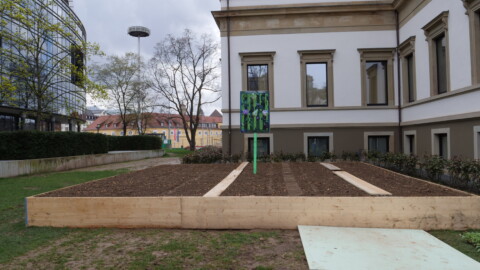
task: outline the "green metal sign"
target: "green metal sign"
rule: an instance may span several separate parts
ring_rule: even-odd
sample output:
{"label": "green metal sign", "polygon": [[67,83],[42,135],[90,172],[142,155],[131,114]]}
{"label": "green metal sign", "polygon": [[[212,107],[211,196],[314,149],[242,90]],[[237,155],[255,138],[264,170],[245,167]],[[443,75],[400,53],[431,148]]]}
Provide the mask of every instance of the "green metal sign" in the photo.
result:
{"label": "green metal sign", "polygon": [[241,115],[240,117],[241,133],[268,133],[270,130],[270,122],[269,99],[269,93],[266,91],[241,91],[240,101],[241,99],[240,110]]}

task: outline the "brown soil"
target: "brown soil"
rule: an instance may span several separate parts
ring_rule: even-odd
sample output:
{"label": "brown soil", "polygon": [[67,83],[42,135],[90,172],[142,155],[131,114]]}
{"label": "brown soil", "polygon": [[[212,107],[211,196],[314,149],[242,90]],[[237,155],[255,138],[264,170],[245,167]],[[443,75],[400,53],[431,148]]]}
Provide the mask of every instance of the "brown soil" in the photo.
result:
{"label": "brown soil", "polygon": [[283,179],[282,164],[280,163],[258,163],[257,172],[256,176],[253,173],[253,165],[249,164],[238,177],[229,187],[229,188],[222,193],[222,196],[288,196],[288,192]]}
{"label": "brown soil", "polygon": [[345,181],[326,168],[316,163],[300,163],[290,167],[303,192],[302,196],[369,196],[368,194]]}
{"label": "brown soil", "polygon": [[[369,196],[368,194],[348,183],[317,163],[258,163],[257,175],[253,175],[253,169],[251,163],[247,166],[239,177],[235,181],[221,196],[320,196]],[[294,188],[297,184],[299,188],[299,192]],[[290,181],[294,181],[296,185],[291,185]]]}
{"label": "brown soil", "polygon": [[186,165],[164,165],[100,180],[87,183],[55,191],[40,195],[42,197],[124,197],[187,196],[202,196],[217,184],[239,165],[237,164],[188,164]]}
{"label": "brown soil", "polygon": [[334,165],[347,172],[391,193],[394,196],[403,196],[407,197],[412,196],[466,196],[466,193],[460,192],[447,187],[433,184],[411,177],[403,175],[381,168],[369,164],[358,162],[336,162]]}

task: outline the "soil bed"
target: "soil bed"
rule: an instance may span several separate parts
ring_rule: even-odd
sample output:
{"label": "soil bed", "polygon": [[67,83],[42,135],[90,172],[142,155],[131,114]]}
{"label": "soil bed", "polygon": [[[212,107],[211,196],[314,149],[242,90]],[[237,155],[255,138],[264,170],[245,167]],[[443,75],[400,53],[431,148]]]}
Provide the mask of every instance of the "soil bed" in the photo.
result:
{"label": "soil bed", "polygon": [[372,165],[359,162],[335,162],[334,165],[347,172],[357,177],[391,193],[394,196],[413,197],[420,196],[468,196],[468,194],[460,192],[450,188],[432,184],[415,178],[403,175]]}
{"label": "soil bed", "polygon": [[[258,163],[257,175],[253,175],[253,169],[251,163],[246,167],[242,173],[228,189],[221,196],[293,196],[286,185],[287,179],[287,175],[290,175],[291,179],[296,182],[302,193],[296,196],[330,196],[334,197],[351,196],[369,196],[368,194],[348,183],[334,174],[329,170],[317,163]],[[285,165],[291,169],[287,172],[284,167]]]}
{"label": "soil bed", "polygon": [[253,165],[249,164],[238,177],[229,188],[222,193],[221,196],[289,196],[283,179],[282,164],[280,163],[258,163],[257,172],[256,176],[253,173]]}
{"label": "soil bed", "polygon": [[100,180],[79,185],[39,195],[39,197],[145,197],[168,196],[202,196],[217,184],[239,165],[237,164],[188,164],[184,165],[164,165]]}

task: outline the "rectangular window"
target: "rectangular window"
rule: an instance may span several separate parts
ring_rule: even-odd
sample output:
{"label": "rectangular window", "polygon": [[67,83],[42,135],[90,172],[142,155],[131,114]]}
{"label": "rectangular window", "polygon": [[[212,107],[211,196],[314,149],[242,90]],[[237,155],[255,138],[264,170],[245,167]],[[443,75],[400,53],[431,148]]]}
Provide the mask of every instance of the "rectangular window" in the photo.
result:
{"label": "rectangular window", "polygon": [[406,135],[406,149],[405,154],[409,154],[410,155],[415,153],[415,135]]}
{"label": "rectangular window", "polygon": [[269,89],[268,76],[268,65],[248,65],[247,68],[247,90],[250,91],[268,91]]}
{"label": "rectangular window", "polygon": [[446,54],[446,38],[444,34],[441,35],[434,39],[435,44],[436,56],[437,81],[437,93],[440,94],[447,92],[447,77]]}
{"label": "rectangular window", "polygon": [[448,159],[448,135],[444,133],[440,134],[436,134],[436,135],[438,142],[438,147],[437,151],[438,155],[439,156],[445,159]]}
{"label": "rectangular window", "polygon": [[393,64],[396,52],[396,48],[369,48],[367,49],[359,49],[361,64],[361,79],[362,101],[362,106],[393,106],[395,101],[394,88],[394,71]]}
{"label": "rectangular window", "polygon": [[329,144],[330,138],[327,136],[323,136],[319,137],[308,137],[308,156],[319,157],[323,154],[330,151],[329,148]]}
{"label": "rectangular window", "polygon": [[407,63],[407,72],[406,70],[407,79],[408,95],[408,102],[412,102],[415,101],[414,82],[414,63],[413,54],[409,54],[405,59]]}
{"label": "rectangular window", "polygon": [[[265,156],[270,154],[270,138],[257,138],[257,156],[260,157]],[[248,138],[248,153],[249,157],[253,157],[253,144],[254,146],[253,138]]]}
{"label": "rectangular window", "polygon": [[367,98],[368,102],[367,105],[387,105],[388,95],[387,63],[387,61],[366,61],[366,68]]}
{"label": "rectangular window", "polygon": [[432,96],[445,93],[450,91],[449,56],[449,33],[448,29],[449,19],[449,11],[445,11],[441,13],[422,28],[424,30],[429,49],[430,86],[430,95]]}
{"label": "rectangular window", "polygon": [[306,63],[306,76],[305,81],[307,104],[308,107],[315,106],[328,106],[327,78],[327,63]]}
{"label": "rectangular window", "polygon": [[371,152],[385,153],[389,152],[389,136],[368,136],[368,151]]}

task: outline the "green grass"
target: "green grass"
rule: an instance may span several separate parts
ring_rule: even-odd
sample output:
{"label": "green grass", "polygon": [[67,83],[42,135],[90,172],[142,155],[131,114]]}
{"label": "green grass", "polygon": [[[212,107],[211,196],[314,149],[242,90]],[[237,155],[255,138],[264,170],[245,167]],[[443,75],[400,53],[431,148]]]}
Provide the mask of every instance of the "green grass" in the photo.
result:
{"label": "green grass", "polygon": [[0,221],[0,263],[5,263],[16,257],[56,239],[57,239],[75,230],[68,229],[48,228],[28,228],[25,226],[24,207],[24,201],[26,197],[53,190],[60,188],[115,175],[126,172],[126,170],[119,170],[117,171],[83,172],[74,172],[56,173],[43,175],[0,179]]}
{"label": "green grass", "polygon": [[480,232],[467,232],[462,234],[462,238],[466,241],[471,244],[476,248],[479,253],[480,251]]}
{"label": "green grass", "polygon": [[467,242],[467,240],[462,237],[462,235],[474,233],[478,236],[480,233],[478,230],[465,232],[453,231],[448,230],[446,231],[433,231],[429,232],[429,233],[463,253],[479,262],[480,262],[480,253],[475,248],[475,246]]}
{"label": "green grass", "polygon": [[164,156],[171,157],[179,157],[181,158],[188,154],[189,154],[194,152],[186,149],[178,148],[174,148],[176,149],[165,149],[166,155]]}

